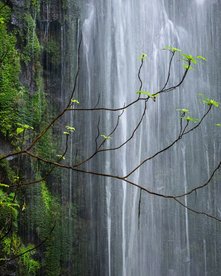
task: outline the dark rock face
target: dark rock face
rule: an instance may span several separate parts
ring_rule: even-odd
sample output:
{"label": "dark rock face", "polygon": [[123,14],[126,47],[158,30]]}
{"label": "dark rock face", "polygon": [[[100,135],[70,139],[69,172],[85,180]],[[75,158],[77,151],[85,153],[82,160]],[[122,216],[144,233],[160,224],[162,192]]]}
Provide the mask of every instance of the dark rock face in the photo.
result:
{"label": "dark rock face", "polygon": [[1,137],[0,138],[0,155],[2,154],[6,154],[12,151],[13,148],[12,147],[10,143],[5,139]]}
{"label": "dark rock face", "polygon": [[62,8],[60,2],[62,1],[54,0],[56,1],[51,1],[51,3],[50,4],[46,3],[42,3],[41,10],[41,20],[43,21],[47,20],[46,21],[54,22],[52,21],[60,21],[61,13],[62,12],[60,12]]}
{"label": "dark rock face", "polygon": [[41,44],[43,45],[42,56],[42,61],[44,86],[45,92],[50,95],[53,94],[53,98],[56,99],[56,102],[59,102],[60,93],[61,85],[61,65],[62,61],[61,54],[61,41],[62,35],[63,17],[61,1],[56,0],[49,3],[42,2],[40,16],[37,21],[37,30]]}
{"label": "dark rock face", "polygon": [[7,1],[6,1],[8,5],[10,5],[12,7],[20,7],[18,8],[24,7],[25,3],[25,1],[23,0],[9,0]]}
{"label": "dark rock face", "polygon": [[14,261],[10,261],[9,263],[4,266],[0,267],[0,275],[5,276],[15,276],[17,275],[15,271],[17,270],[17,265],[15,259]]}

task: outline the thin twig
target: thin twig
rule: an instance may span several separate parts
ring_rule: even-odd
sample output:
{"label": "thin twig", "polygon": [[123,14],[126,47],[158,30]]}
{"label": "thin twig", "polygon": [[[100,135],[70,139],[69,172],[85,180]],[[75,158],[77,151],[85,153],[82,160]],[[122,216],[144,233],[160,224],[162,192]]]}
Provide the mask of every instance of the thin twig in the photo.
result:
{"label": "thin twig", "polygon": [[175,51],[170,52],[172,53],[169,63],[168,75],[165,83],[161,90],[162,91],[165,89],[169,81],[171,73],[171,69],[172,63],[175,53]]}

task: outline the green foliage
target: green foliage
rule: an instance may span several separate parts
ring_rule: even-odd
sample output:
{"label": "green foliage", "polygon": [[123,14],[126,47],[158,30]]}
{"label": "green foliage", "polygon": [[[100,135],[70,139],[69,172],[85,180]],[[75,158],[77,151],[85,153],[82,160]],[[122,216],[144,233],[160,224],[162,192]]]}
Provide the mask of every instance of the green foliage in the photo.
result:
{"label": "green foliage", "polygon": [[183,60],[185,61],[189,61],[194,64],[197,64],[197,62],[196,58],[191,55],[187,54],[184,54],[183,52],[182,57],[183,55]]}
{"label": "green foliage", "polygon": [[143,61],[147,59],[147,54],[146,53],[142,53],[139,57],[139,60]]}
{"label": "green foliage", "polygon": [[0,171],[7,176],[7,179],[9,183],[14,184],[18,181],[19,177],[15,171],[10,165],[8,160],[1,160],[0,163]]}
{"label": "green foliage", "polygon": [[159,95],[156,93],[157,94],[152,94],[148,91],[146,91],[140,90],[135,93],[137,94],[146,96],[150,98],[154,101],[157,99],[155,98]]}
{"label": "green foliage", "polygon": [[65,127],[67,131],[64,131],[63,134],[65,135],[69,135],[75,131],[76,131],[75,127],[66,125]]}
{"label": "green foliage", "polygon": [[0,26],[0,126],[1,132],[4,136],[8,135],[14,131],[17,114],[16,113],[16,100],[19,88],[20,59],[19,54],[16,48],[16,35],[12,32],[8,32],[7,25],[9,21],[10,17],[10,8],[6,7],[0,10],[1,23]]}
{"label": "green foliage", "polygon": [[[32,15],[36,15],[38,14],[40,10],[41,0],[26,0],[25,2],[25,6],[26,10],[29,10]],[[47,1],[49,0],[45,0]]]}
{"label": "green foliage", "polygon": [[[32,222],[33,230],[37,229],[37,234],[39,239],[42,240],[48,237],[47,243],[43,245],[45,249],[42,254],[43,258],[42,265],[47,276],[57,276],[61,275],[61,270],[60,263],[62,256],[64,253],[61,247],[62,246],[60,238],[62,229],[60,224],[62,217],[62,207],[57,197],[52,194],[47,186],[46,182],[42,181],[40,186],[34,186],[30,192],[32,194],[33,200],[34,205],[27,206],[26,210],[26,214],[29,218],[28,223]],[[51,229],[54,224],[56,225],[52,233],[51,234]],[[37,179],[41,177],[39,173],[36,176]]]}
{"label": "green foliage", "polygon": [[184,60],[183,68],[186,70],[191,70],[194,68],[189,64],[193,64],[196,65],[198,62],[198,60],[202,61],[206,61],[206,58],[200,55],[197,55],[195,58],[194,56],[189,54],[181,53],[182,51],[181,49],[170,46],[167,46],[163,48],[163,50],[167,50],[173,53],[174,55],[177,52],[181,54],[182,58],[183,62]]}
{"label": "green foliage", "polygon": [[61,155],[57,155],[56,156],[60,158],[58,159],[62,159],[65,160],[65,156]]}
{"label": "green foliage", "polygon": [[66,125],[65,128],[71,132],[72,132],[76,130],[73,126],[70,126]]}
{"label": "green foliage", "polygon": [[190,109],[184,108],[180,108],[182,109],[177,109],[177,110],[179,113],[181,118],[184,118],[184,120],[187,120],[185,121],[190,122],[195,123],[199,121],[199,119],[191,117],[192,116],[187,116],[187,113],[188,115],[190,111],[188,110]]}
{"label": "green foliage", "polygon": [[[36,24],[34,18],[30,13],[35,14],[39,11],[40,4],[40,0],[34,0],[30,1],[26,1],[27,11],[23,18],[24,22],[24,29],[17,31],[9,31],[11,11],[7,6],[0,10],[0,134],[6,138],[12,145],[18,149],[18,145],[24,145],[47,125],[48,116],[50,109],[43,91],[42,68],[40,62],[41,52],[42,48],[39,42],[36,31]],[[5,160],[0,162],[0,167],[1,175],[4,179],[0,179],[4,183],[0,183],[0,237],[3,237],[12,222],[12,227],[11,234],[4,238],[0,250],[0,256],[2,260],[10,258],[16,255],[22,254],[28,250],[32,249],[34,245],[24,245],[21,238],[18,235],[18,222],[26,213],[29,206],[28,202],[24,201],[24,196],[26,192],[19,197],[10,188],[10,184],[16,184],[21,180],[18,174],[17,161],[16,165]],[[42,221],[41,228],[42,232],[38,233],[40,239],[45,238],[49,232],[53,223],[52,218],[59,213],[57,200],[53,198],[47,188],[45,183],[42,183],[38,194],[40,205],[38,205],[40,214],[39,216]],[[35,275],[40,266],[39,262],[34,259],[35,250],[26,253],[16,260],[19,275]],[[55,154],[56,145],[53,145],[52,130],[50,129],[40,140],[36,145],[34,149],[40,156],[49,158]],[[34,87],[30,94],[29,87],[22,86],[19,79],[21,70],[20,62],[28,69],[32,69]],[[50,260],[54,260],[53,263],[57,263],[57,269],[50,267],[51,271],[55,271],[55,275],[59,275],[60,263],[60,255],[54,253],[55,244],[50,244],[46,255],[50,256],[45,262],[51,267]],[[37,167],[43,171],[47,170],[47,166],[38,165],[33,161],[32,172],[36,171]],[[59,236],[57,233],[54,243],[59,243]],[[16,49],[19,44],[20,50]],[[26,177],[22,175],[22,179]]]}
{"label": "green foliage", "polygon": [[[2,239],[2,246],[0,250],[0,253],[3,258],[0,259],[4,260],[25,253],[18,260],[18,268],[22,273],[22,275],[35,275],[35,272],[40,268],[40,264],[32,258],[34,251],[26,253],[25,252],[30,249],[34,247],[34,245],[30,245],[26,247],[22,242],[20,237],[17,235],[18,219],[18,214],[20,206],[13,192],[9,193],[0,188],[0,223],[1,227],[0,232],[0,236]],[[11,220],[14,231],[9,235],[5,236],[5,227],[9,226]],[[1,187],[9,189],[9,185],[1,183]]]}
{"label": "green foliage", "polygon": [[170,46],[166,46],[161,50],[168,50],[174,53],[177,52],[181,52],[182,50],[181,49]]}
{"label": "green foliage", "polygon": [[31,0],[31,5],[32,9],[36,12],[39,12],[40,11],[40,7],[41,1],[39,0]]}
{"label": "green foliage", "polygon": [[46,184],[47,183],[43,182],[41,184],[41,192],[42,198],[44,205],[48,212],[49,210],[50,212],[50,207],[52,203],[52,198],[46,186]]}
{"label": "green foliage", "polygon": [[[42,137],[37,144],[35,148],[35,149],[39,156],[50,159],[51,158],[55,155],[56,151],[56,145],[57,145],[55,140],[54,139],[52,135],[52,129],[49,129]],[[46,167],[48,166],[42,165],[42,168],[40,165],[40,167],[43,171],[48,168]]]}
{"label": "green foliage", "polygon": [[[13,234],[9,237],[5,237],[2,241],[2,250],[5,255],[5,260],[9,256],[11,257],[21,255],[19,259],[18,264],[19,265],[18,269],[22,276],[23,275],[28,275],[26,276],[36,275],[37,270],[39,270],[40,266],[39,262],[33,259],[33,255],[35,254],[35,250],[33,250],[34,246],[30,244],[26,246],[22,244],[21,240],[15,232],[13,232]],[[4,260],[4,258],[1,259]]]}
{"label": "green foliage", "polygon": [[31,130],[35,129],[27,124],[21,124],[19,123],[16,125],[20,126],[16,129],[16,133],[17,135],[22,133],[26,131],[25,130],[31,129]]}
{"label": "green foliage", "polygon": [[10,186],[8,184],[0,183],[0,187],[3,187],[8,188]]}
{"label": "green foliage", "polygon": [[99,135],[106,140],[112,139],[111,138],[111,137],[104,134]]}
{"label": "green foliage", "polygon": [[[33,246],[34,245],[30,244],[26,246],[22,245],[19,250],[22,255],[20,258],[20,263],[22,266],[23,267],[19,269],[26,275],[36,275],[36,273],[40,268],[40,263],[34,259],[33,260],[33,256],[36,252],[36,250],[33,250]],[[30,250],[32,251],[29,251]],[[28,251],[30,252],[27,252]]]}
{"label": "green foliage", "polygon": [[206,98],[204,100],[203,98],[203,103],[207,104],[207,105],[216,107],[217,109],[220,105],[220,103],[212,99]]}
{"label": "green foliage", "polygon": [[7,237],[2,241],[3,247],[3,252],[7,255],[18,255],[20,250],[19,250],[21,246],[21,241],[19,237],[18,237],[16,233],[13,233],[11,237]]}
{"label": "green foliage", "polygon": [[187,64],[184,64],[183,67],[185,70],[192,70],[193,68],[193,67]]}
{"label": "green foliage", "polygon": [[26,41],[26,45],[23,51],[22,58],[26,63],[32,61],[30,60],[35,61],[39,60],[42,48],[38,39],[36,32],[36,25],[35,21],[31,15],[32,14],[28,14],[28,13],[24,15],[25,27],[26,37],[25,35]]}
{"label": "green foliage", "polygon": [[0,237],[4,236],[4,234],[9,224],[9,221],[11,221],[13,227],[17,228],[18,223],[17,219],[18,220],[19,209],[20,207],[18,202],[16,198],[15,200],[15,194],[11,192],[9,192],[3,188],[1,188],[0,191],[0,226],[1,224],[0,231]]}
{"label": "green foliage", "polygon": [[4,18],[2,17],[0,17],[0,24],[4,24],[5,22]]}
{"label": "green foliage", "polygon": [[73,103],[80,104],[80,102],[76,99],[71,99],[72,104]]}
{"label": "green foliage", "polygon": [[209,106],[212,106],[218,108],[220,107],[220,103],[217,101],[213,99],[207,97],[202,93],[198,93],[198,95],[201,99],[201,101],[205,104]]}
{"label": "green foliage", "polygon": [[181,109],[177,109],[177,111],[178,111],[182,114],[184,114],[189,113],[189,109],[183,108]]}
{"label": "green foliage", "polygon": [[[32,129],[26,125],[35,125],[40,123],[42,119],[42,111],[45,107],[45,97],[40,90],[31,97],[27,90],[20,84],[19,77],[21,68],[20,67],[20,54],[16,48],[17,41],[15,32],[8,32],[8,26],[10,19],[10,9],[6,7],[0,11],[0,17],[4,19],[0,25],[0,132],[15,145],[17,144],[18,135],[23,133],[26,129]],[[35,33],[35,23],[29,14],[25,16],[27,32],[27,44],[21,56],[26,56],[39,58],[40,50],[40,46]],[[41,103],[42,108],[39,107]]]}
{"label": "green foliage", "polygon": [[148,91],[147,91],[140,90],[136,92],[136,94],[143,95],[150,97],[153,95]]}
{"label": "green foliage", "polygon": [[187,54],[182,53],[184,54],[182,54],[183,58],[184,63],[185,62],[183,66],[183,67],[185,70],[189,70],[193,69],[193,67],[189,65],[192,64],[196,65],[198,62],[198,60],[202,61],[206,61],[206,58],[202,56],[199,55],[195,57],[191,55]]}
{"label": "green foliage", "polygon": [[[45,125],[46,121],[44,121],[48,118],[46,116],[47,114],[47,103],[45,98],[45,94],[41,91],[39,89],[31,98],[31,108],[33,115],[32,113],[32,118],[33,124],[31,124],[34,128],[39,129],[39,125],[42,125],[43,121]],[[30,113],[30,110],[29,111]]]}
{"label": "green foliage", "polygon": [[199,119],[188,116],[184,118],[187,122],[190,122],[195,123],[199,121]]}
{"label": "green foliage", "polygon": [[13,193],[9,193],[9,194],[5,192],[1,189],[0,190],[0,205],[1,211],[5,212],[4,211],[6,210],[2,210],[5,209],[7,210],[5,211],[9,213],[7,214],[14,215],[12,216],[16,219],[18,215],[18,208],[20,207],[16,200],[15,199],[15,194]]}
{"label": "green foliage", "polygon": [[196,58],[204,61],[208,60],[204,57],[199,55],[197,56],[196,57]]}
{"label": "green foliage", "polygon": [[50,40],[44,45],[44,49],[48,56],[51,63],[56,66],[60,64],[61,52],[60,46],[58,42],[54,40]]}

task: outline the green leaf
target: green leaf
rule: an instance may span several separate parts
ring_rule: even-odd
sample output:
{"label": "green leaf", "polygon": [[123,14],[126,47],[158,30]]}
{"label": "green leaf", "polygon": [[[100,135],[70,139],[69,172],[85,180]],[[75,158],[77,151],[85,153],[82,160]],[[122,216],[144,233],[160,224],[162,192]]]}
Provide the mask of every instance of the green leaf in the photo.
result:
{"label": "green leaf", "polygon": [[216,101],[212,99],[210,99],[208,103],[208,105],[212,105],[217,108],[219,107],[219,102]]}
{"label": "green leaf", "polygon": [[199,121],[199,119],[188,116],[184,118],[186,119],[186,121],[195,123]]}
{"label": "green leaf", "polygon": [[182,52],[182,50],[181,49],[170,46],[166,46],[161,50],[168,50],[175,53],[176,52]]}
{"label": "green leaf", "polygon": [[33,129],[31,130],[35,129],[29,125],[25,124],[23,126],[22,124],[23,128],[28,129]]}
{"label": "green leaf", "polygon": [[74,127],[66,125],[65,128],[70,131],[72,132],[76,130]]}
{"label": "green leaf", "polygon": [[71,135],[70,134],[69,132],[63,132],[63,134],[67,135]]}
{"label": "green leaf", "polygon": [[24,130],[29,129],[33,130],[34,128],[27,124],[25,124],[17,123],[18,127],[19,126],[16,130],[16,133],[19,134],[23,132]]}
{"label": "green leaf", "polygon": [[208,60],[204,57],[199,55],[195,57],[198,59],[200,59],[204,61],[206,61]]}
{"label": "green leaf", "polygon": [[220,127],[221,127],[221,123],[216,123],[215,126]]}
{"label": "green leaf", "polygon": [[181,113],[189,113],[189,109],[183,108],[181,109],[177,109],[177,111],[179,111]]}
{"label": "green leaf", "polygon": [[210,106],[213,106],[217,108],[219,107],[220,103],[212,99],[206,98],[205,99],[204,98],[202,102]]}
{"label": "green leaf", "polygon": [[182,56],[183,56],[185,61],[190,61],[194,64],[197,64],[197,60],[195,59],[196,58],[191,55],[186,54],[182,54]]}
{"label": "green leaf", "polygon": [[72,104],[73,103],[80,104],[80,102],[76,99],[71,99]]}
{"label": "green leaf", "polygon": [[136,94],[150,96],[148,97],[152,97],[152,95],[149,91],[145,91],[139,90],[141,91],[137,91]]}
{"label": "green leaf", "polygon": [[104,138],[106,140],[108,140],[112,138],[109,136],[107,136],[104,134],[99,135]]}
{"label": "green leaf", "polygon": [[16,203],[7,203],[7,206],[10,207],[20,207],[20,205]]}
{"label": "green leaf", "polygon": [[23,133],[25,129],[24,128],[20,128],[20,127],[16,129],[16,133],[17,135],[22,133],[22,131]]}
{"label": "green leaf", "polygon": [[183,67],[185,70],[192,70],[193,68],[193,67],[187,64],[184,64]]}
{"label": "green leaf", "polygon": [[12,192],[12,194],[11,192],[8,196],[8,200],[9,198],[12,202],[14,199],[15,195],[16,194]]}
{"label": "green leaf", "polygon": [[8,188],[9,186],[9,185],[2,183],[0,183],[0,187],[4,187]]}
{"label": "green leaf", "polygon": [[147,54],[143,53],[139,56],[139,60],[144,61],[146,58],[147,60]]}
{"label": "green leaf", "polygon": [[61,155],[55,155],[61,159],[65,160],[65,157]]}
{"label": "green leaf", "polygon": [[182,55],[185,59],[186,60],[191,60],[193,57],[194,56],[183,53]]}

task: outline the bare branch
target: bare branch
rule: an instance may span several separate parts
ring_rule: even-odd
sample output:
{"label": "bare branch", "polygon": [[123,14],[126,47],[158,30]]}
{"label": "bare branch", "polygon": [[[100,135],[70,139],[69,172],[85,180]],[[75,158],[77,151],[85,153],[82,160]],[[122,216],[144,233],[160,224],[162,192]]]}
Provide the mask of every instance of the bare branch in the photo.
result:
{"label": "bare branch", "polygon": [[[103,141],[99,144],[101,145],[97,146],[97,139],[98,139],[100,135],[100,131],[98,128],[98,134],[95,140],[96,142],[96,148],[95,152],[88,157],[82,161],[78,163],[73,165],[73,167],[78,167],[83,164],[89,161],[90,160],[96,155],[103,150],[99,149],[105,144],[106,140],[107,139],[103,139]],[[120,119],[124,112],[124,110],[122,110],[122,111],[118,116],[116,124],[114,128],[108,135],[109,136],[110,136],[115,132],[118,127],[120,120]]]}
{"label": "bare branch", "polygon": [[147,108],[147,102],[149,98],[150,97],[148,97],[145,102],[145,103],[142,115],[139,121],[133,131],[130,137],[126,139],[127,140],[123,142],[123,143],[116,147],[112,148],[107,148],[99,150],[99,152],[112,151],[118,150],[119,149],[125,145],[131,140],[132,140],[135,134],[141,125],[145,116]]}
{"label": "bare branch", "polygon": [[154,96],[158,95],[158,94],[170,92],[174,90],[180,86],[181,86],[181,85],[184,81],[186,77],[188,72],[190,69],[191,65],[191,61],[189,60],[188,59],[188,64],[186,69],[185,70],[183,75],[180,81],[181,82],[179,82],[175,85],[168,88],[166,88],[162,90],[160,90],[154,94],[152,95]]}
{"label": "bare branch", "polygon": [[196,210],[186,205],[179,200],[178,199],[174,199],[176,202],[189,211],[199,215],[203,215],[215,220],[219,222],[221,222],[221,219],[216,217],[217,216],[214,216],[205,212],[199,211]]}
{"label": "bare branch", "polygon": [[189,133],[189,132],[194,130],[199,126],[209,113],[211,110],[211,106],[209,106],[208,110],[206,112],[202,117],[199,123],[188,131],[186,131],[187,128],[189,124],[189,122],[188,120],[184,128],[177,138],[170,144],[161,150],[152,155],[153,156],[148,157],[145,159],[140,163],[124,177],[127,178],[131,175],[144,164],[148,161],[154,158],[158,155],[164,152],[173,146],[180,140],[181,140],[184,135]]}
{"label": "bare branch", "polygon": [[98,149],[98,142],[97,144],[98,139],[100,136],[100,127],[99,129],[100,121],[100,115],[98,120],[97,127],[97,135],[95,139],[96,148],[95,151],[99,150]]}
{"label": "bare branch", "polygon": [[212,109],[212,105],[209,105],[208,110],[206,112],[202,117],[198,124],[197,124],[192,128],[187,131],[186,131],[182,134],[185,135],[191,132],[200,126],[203,121],[208,114],[211,110]]}
{"label": "bare branch", "polygon": [[213,171],[207,181],[203,184],[194,188],[187,192],[179,195],[175,196],[175,198],[179,198],[190,195],[191,194],[194,192],[196,192],[196,191],[201,189],[209,185],[216,173],[221,167],[221,161],[218,165]]}
{"label": "bare branch", "polygon": [[[61,168],[70,169],[74,171],[86,174],[93,175],[101,177],[105,177],[114,179],[122,181],[143,191],[151,195],[167,199],[171,199],[176,201],[177,202],[185,208],[192,212],[196,213],[197,214],[204,215],[217,221],[221,222],[221,219],[206,213],[205,212],[197,211],[194,209],[187,206],[177,199],[179,197],[187,195],[185,194],[178,196],[161,194],[150,190],[143,186],[142,186],[123,177],[115,175],[102,173],[98,172],[83,170],[84,169],[74,168],[73,166],[61,164],[47,160],[44,159],[38,156],[37,156],[30,152],[26,152],[26,154],[30,155],[32,157],[41,161],[45,163],[52,164],[56,166]],[[210,178],[212,179],[216,171],[220,168],[221,164],[221,162],[220,162],[218,167],[215,169]],[[206,186],[205,184],[201,186],[199,186],[199,189],[204,187]],[[208,183],[210,182],[208,179]],[[186,194],[190,194],[190,191],[189,193]]]}
{"label": "bare branch", "polygon": [[163,91],[166,87],[168,83],[170,78],[171,70],[172,63],[175,53],[175,51],[170,52],[172,53],[169,63],[168,74],[166,81],[163,87],[160,91]]}

